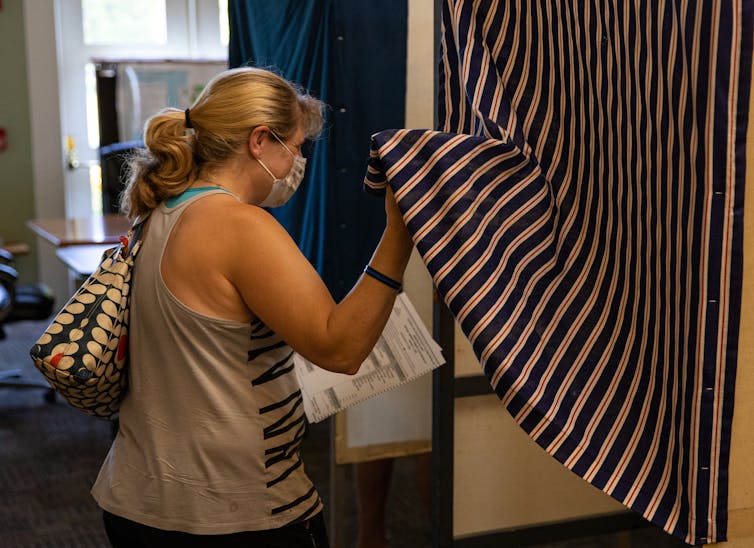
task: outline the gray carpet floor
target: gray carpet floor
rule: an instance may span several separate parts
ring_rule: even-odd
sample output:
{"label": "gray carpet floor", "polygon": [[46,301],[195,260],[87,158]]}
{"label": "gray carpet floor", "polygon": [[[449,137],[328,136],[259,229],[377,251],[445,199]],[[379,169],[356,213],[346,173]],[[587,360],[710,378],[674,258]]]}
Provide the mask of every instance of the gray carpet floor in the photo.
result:
{"label": "gray carpet floor", "polygon": [[[51,403],[45,399],[45,389],[0,388],[0,548],[104,548],[108,546],[101,523],[100,511],[88,493],[112,438],[112,429],[109,423],[85,415],[63,403],[59,398]],[[387,507],[387,522],[392,548],[430,547],[431,543],[430,524],[414,487],[414,458],[396,460]],[[638,530],[541,544],[538,548],[672,548],[686,546],[657,528],[648,527]],[[48,322],[17,322],[6,326],[7,338],[0,341],[0,372],[21,369],[21,379],[40,381],[43,377],[34,369],[27,351]],[[317,486],[328,510],[330,458],[328,422],[312,425],[304,442],[303,453],[307,471]],[[346,467],[345,510],[342,520],[347,546],[353,546],[356,533],[355,507],[351,469]]]}
{"label": "gray carpet floor", "polygon": [[[41,547],[101,548],[107,546],[98,509],[88,492],[110,443],[111,429],[109,423],[88,417],[58,401],[51,403],[44,399],[45,390],[39,389],[0,388],[0,547]],[[22,370],[22,380],[43,380],[42,376],[34,370],[27,351],[44,326],[34,322],[19,322],[6,326],[7,338],[0,342],[0,372],[18,368]]]}

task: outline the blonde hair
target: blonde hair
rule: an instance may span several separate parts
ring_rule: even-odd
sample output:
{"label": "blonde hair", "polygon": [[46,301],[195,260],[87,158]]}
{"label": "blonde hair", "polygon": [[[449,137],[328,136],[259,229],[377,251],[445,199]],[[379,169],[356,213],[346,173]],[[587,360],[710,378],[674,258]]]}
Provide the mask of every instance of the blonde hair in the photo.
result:
{"label": "blonde hair", "polygon": [[[144,140],[146,149],[134,155],[129,162],[129,181],[120,201],[121,211],[132,219],[149,212],[161,202],[184,191],[196,180],[201,170],[219,165],[234,155],[247,142],[250,132],[259,125],[267,125],[283,142],[291,138],[300,125],[307,138],[315,138],[322,129],[324,104],[273,72],[259,68],[243,67],[228,70],[216,75],[207,85],[191,107],[188,116],[180,109],[164,108],[145,123]],[[189,116],[193,132],[186,128]]]}

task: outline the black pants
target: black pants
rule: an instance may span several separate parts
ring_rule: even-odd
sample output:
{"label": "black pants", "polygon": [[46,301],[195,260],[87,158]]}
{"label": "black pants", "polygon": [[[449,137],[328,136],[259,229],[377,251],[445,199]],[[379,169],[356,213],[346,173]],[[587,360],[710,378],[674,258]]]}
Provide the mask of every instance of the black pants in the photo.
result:
{"label": "black pants", "polygon": [[322,512],[307,521],[288,525],[278,529],[258,531],[250,531],[219,535],[198,535],[177,531],[163,530],[151,527],[117,516],[105,511],[103,515],[106,532],[111,545],[115,548],[319,548],[329,548],[328,539]]}

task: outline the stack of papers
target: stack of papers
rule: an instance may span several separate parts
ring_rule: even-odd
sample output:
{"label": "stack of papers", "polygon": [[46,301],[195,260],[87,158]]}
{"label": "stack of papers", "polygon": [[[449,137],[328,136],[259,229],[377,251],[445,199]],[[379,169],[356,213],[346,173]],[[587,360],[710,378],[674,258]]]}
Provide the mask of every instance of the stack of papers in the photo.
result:
{"label": "stack of papers", "polygon": [[439,346],[433,339],[421,320],[416,310],[404,292],[396,298],[394,307],[384,331],[372,352],[363,363],[358,373],[352,376],[328,371],[316,366],[298,355],[293,358],[302,393],[305,412],[310,422],[318,422],[340,411],[384,392],[412,381],[445,363]]}

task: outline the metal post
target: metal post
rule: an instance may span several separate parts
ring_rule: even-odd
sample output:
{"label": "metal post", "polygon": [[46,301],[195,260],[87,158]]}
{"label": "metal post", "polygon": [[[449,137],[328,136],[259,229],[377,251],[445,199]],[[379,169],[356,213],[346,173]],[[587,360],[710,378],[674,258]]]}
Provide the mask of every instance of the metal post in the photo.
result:
{"label": "metal post", "polygon": [[432,476],[432,548],[445,548],[453,545],[454,418],[454,317],[436,294],[434,308],[434,337],[442,347],[446,363],[433,372]]}

